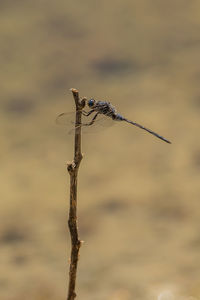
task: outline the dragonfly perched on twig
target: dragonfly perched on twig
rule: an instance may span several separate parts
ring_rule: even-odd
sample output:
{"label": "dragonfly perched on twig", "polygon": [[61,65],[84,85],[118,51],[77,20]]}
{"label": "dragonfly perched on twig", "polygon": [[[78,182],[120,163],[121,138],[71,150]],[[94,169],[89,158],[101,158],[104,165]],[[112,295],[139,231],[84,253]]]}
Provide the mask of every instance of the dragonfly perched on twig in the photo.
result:
{"label": "dragonfly perched on twig", "polygon": [[[98,116],[101,115],[110,118],[114,121],[123,121],[133,125],[146,131],[158,138],[166,142],[167,143],[171,144],[171,142],[162,136],[147,128],[122,116],[121,114],[117,113],[117,111],[113,105],[109,102],[105,101],[97,101],[92,98],[87,101],[87,104],[90,109],[88,112],[84,110],[82,110],[82,114],[86,117],[93,116],[91,120],[88,122],[77,125],[84,127],[91,126],[98,121]],[[59,124],[59,119],[65,115],[65,113],[61,113],[57,118],[57,120]]]}

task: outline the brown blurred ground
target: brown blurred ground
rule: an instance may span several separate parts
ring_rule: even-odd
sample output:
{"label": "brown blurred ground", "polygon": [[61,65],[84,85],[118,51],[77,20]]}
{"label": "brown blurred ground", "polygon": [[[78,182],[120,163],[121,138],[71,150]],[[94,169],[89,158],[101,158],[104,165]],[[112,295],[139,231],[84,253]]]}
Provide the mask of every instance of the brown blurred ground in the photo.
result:
{"label": "brown blurred ground", "polygon": [[151,128],[173,141],[172,145],[166,144],[150,135],[128,125],[117,125],[101,133],[84,136],[83,143],[84,160],[81,165],[79,181],[79,226],[81,239],[85,241],[81,251],[77,285],[78,299],[97,300],[143,300],[156,299],[162,291],[168,290],[175,294],[177,299],[187,299],[192,296],[200,299],[200,183],[200,151],[199,130],[200,96],[199,87],[200,69],[199,65],[200,37],[200,2],[183,0],[155,1],[142,0],[128,1],[18,1],[0,1],[1,24],[0,28],[1,40],[1,78],[0,82],[1,154],[0,266],[0,300],[38,300],[65,299],[70,242],[67,226],[69,183],[65,162],[72,159],[73,137],[66,134],[67,129],[56,126],[54,120],[59,112],[73,110],[73,100],[69,91],[71,87],[78,88],[82,96],[110,100],[122,114]]}

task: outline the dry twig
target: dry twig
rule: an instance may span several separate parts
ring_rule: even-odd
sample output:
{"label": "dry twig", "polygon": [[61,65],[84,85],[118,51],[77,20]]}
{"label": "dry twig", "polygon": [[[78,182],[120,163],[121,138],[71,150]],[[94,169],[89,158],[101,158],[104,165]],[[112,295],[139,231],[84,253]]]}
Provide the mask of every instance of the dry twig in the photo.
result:
{"label": "dry twig", "polygon": [[84,98],[80,100],[78,91],[75,89],[71,89],[74,99],[76,107],[75,139],[74,144],[74,158],[72,162],[67,165],[67,167],[70,177],[70,204],[68,224],[70,232],[71,238],[71,257],[69,275],[69,280],[68,293],[67,300],[71,300],[75,299],[76,295],[75,290],[76,279],[78,259],[79,255],[79,251],[81,244],[81,240],[80,242],[78,234],[77,217],[77,182],[78,170],[82,159],[81,146],[81,126],[77,126],[81,124],[82,110],[84,108],[86,99]]}

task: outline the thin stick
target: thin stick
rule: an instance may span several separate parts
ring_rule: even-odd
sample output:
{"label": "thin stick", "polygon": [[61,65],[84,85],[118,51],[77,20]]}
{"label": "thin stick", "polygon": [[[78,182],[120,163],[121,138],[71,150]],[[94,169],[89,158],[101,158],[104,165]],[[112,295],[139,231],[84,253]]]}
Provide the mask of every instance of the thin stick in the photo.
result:
{"label": "thin stick", "polygon": [[71,89],[74,99],[76,107],[76,121],[75,125],[76,127],[75,131],[74,152],[74,158],[72,162],[67,165],[67,167],[70,177],[70,204],[68,224],[71,237],[71,257],[69,275],[69,280],[68,293],[67,300],[74,300],[76,296],[75,289],[77,269],[78,260],[79,256],[79,250],[81,246],[81,242],[78,235],[77,216],[77,184],[78,170],[83,156],[81,152],[81,126],[78,126],[81,124],[82,112],[83,107],[84,108],[86,99],[84,98],[80,100],[78,91],[75,89]]}

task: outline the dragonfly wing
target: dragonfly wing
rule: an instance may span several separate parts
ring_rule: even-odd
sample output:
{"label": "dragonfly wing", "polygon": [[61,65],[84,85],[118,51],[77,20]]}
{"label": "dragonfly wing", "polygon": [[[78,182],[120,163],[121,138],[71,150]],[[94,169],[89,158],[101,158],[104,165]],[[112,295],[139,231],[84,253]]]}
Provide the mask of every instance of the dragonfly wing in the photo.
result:
{"label": "dragonfly wing", "polygon": [[[82,126],[82,132],[85,133],[93,133],[101,131],[115,124],[115,122],[109,117],[105,115],[101,114],[98,115],[96,120],[95,121],[92,125],[88,125],[91,121],[94,115],[91,114],[91,116],[86,116],[82,115],[82,124],[77,126]],[[75,130],[75,112],[64,112],[66,113],[61,113],[56,119],[56,124],[64,126],[69,130],[69,134],[73,134]]]}
{"label": "dragonfly wing", "polygon": [[70,126],[72,127],[74,123],[75,117],[75,113],[73,112],[65,112],[60,114],[59,114],[56,119],[55,121],[57,125]]}

